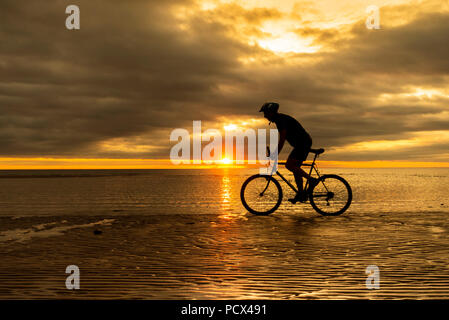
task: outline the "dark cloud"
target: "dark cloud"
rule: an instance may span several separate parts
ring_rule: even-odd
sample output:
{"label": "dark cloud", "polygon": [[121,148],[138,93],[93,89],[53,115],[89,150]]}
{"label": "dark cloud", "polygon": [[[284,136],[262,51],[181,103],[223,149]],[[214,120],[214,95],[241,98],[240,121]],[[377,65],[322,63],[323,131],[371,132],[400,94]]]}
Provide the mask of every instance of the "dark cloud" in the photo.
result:
{"label": "dark cloud", "polygon": [[174,26],[177,22],[169,11],[173,5],[186,3],[135,1],[131,4],[120,1],[78,1],[81,11],[81,31],[69,31],[64,28],[66,2],[57,0],[42,6],[35,4],[24,6],[12,1],[2,1],[0,17],[3,27],[0,34],[2,45],[0,52],[2,60],[1,69],[0,97],[3,146],[2,151],[4,155],[44,155],[74,154],[104,139],[144,133],[160,127],[177,127],[192,116],[200,118],[214,117],[201,109],[211,97],[217,82],[234,78],[232,69],[238,67],[235,56],[246,49],[241,44],[225,36],[224,26],[196,19],[191,32],[181,32]]}

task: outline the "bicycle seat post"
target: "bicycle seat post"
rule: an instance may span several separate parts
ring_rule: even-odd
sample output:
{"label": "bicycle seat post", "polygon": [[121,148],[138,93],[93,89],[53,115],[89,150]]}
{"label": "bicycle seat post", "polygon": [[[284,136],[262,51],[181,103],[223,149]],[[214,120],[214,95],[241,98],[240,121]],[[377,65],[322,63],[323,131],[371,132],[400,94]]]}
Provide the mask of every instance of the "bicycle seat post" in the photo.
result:
{"label": "bicycle seat post", "polygon": [[318,156],[318,154],[315,154],[314,159],[312,163],[312,165],[313,167]]}

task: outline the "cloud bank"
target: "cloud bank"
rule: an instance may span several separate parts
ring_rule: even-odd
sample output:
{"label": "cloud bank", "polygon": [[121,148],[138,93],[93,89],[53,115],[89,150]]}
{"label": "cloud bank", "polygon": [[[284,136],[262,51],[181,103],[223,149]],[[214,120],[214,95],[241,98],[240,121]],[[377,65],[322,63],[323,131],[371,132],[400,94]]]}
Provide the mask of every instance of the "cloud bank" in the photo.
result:
{"label": "cloud bank", "polygon": [[223,119],[254,119],[260,117],[257,111],[263,102],[273,100],[281,103],[281,111],[295,116],[312,135],[315,146],[329,149],[326,160],[382,160],[445,161],[449,160],[449,45],[449,8],[432,1],[404,2],[381,7],[381,30],[368,30],[365,26],[365,13],[335,25],[324,19],[325,13],[310,2],[301,2],[287,10],[262,1],[251,7],[217,1],[208,6],[203,2],[183,0],[157,1],[81,0],[76,2],[81,11],[81,30],[70,31],[65,28],[65,8],[71,1],[47,1],[45,6],[35,3],[22,4],[12,0],[3,0],[0,4],[0,151],[2,157],[48,157],[169,158],[169,133],[176,128],[191,128],[193,120],[202,120],[208,126],[223,126]]}

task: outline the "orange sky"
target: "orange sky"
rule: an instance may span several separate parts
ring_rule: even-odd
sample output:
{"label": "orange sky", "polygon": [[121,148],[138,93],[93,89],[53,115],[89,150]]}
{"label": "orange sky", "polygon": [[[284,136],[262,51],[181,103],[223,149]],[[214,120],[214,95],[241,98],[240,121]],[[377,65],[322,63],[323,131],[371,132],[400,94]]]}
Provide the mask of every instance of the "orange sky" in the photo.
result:
{"label": "orange sky", "polygon": [[[221,168],[244,168],[244,165],[221,164],[215,165],[175,165],[171,164],[170,160],[140,159],[84,159],[40,158],[0,158],[0,170],[37,169],[188,169]],[[419,168],[436,167],[449,168],[449,162],[422,162],[400,161],[319,161],[318,165],[323,168],[412,168],[414,167]]]}

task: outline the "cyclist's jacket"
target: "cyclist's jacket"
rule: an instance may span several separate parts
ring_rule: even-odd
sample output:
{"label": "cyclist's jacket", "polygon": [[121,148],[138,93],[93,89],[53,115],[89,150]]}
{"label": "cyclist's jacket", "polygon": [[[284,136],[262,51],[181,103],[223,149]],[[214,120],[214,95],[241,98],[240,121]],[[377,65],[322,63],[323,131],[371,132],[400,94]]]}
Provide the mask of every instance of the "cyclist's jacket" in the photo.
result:
{"label": "cyclist's jacket", "polygon": [[292,117],[278,112],[278,114],[273,122],[276,124],[278,131],[286,130],[286,139],[292,147],[304,147],[306,146],[309,147],[312,145],[312,140],[310,136],[298,121]]}

